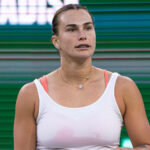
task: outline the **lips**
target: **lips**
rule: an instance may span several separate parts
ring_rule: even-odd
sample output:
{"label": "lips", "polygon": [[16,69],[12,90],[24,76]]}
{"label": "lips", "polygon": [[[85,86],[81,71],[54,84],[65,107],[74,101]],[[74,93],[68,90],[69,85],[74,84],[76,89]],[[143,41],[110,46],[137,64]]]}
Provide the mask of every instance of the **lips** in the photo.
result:
{"label": "lips", "polygon": [[77,48],[86,49],[90,47],[90,45],[88,44],[80,44],[74,47]]}

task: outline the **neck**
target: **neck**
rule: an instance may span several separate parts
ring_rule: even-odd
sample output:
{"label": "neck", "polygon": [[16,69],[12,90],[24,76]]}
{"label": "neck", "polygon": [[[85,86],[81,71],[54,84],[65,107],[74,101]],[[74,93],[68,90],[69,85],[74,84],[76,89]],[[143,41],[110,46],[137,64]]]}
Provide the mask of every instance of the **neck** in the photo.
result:
{"label": "neck", "polygon": [[87,79],[88,78],[90,78],[92,74],[93,67],[92,66],[92,61],[90,60],[80,63],[76,63],[72,62],[71,63],[65,62],[62,63],[60,68],[59,71],[60,73],[61,71],[61,75],[64,80],[73,85],[83,84]]}

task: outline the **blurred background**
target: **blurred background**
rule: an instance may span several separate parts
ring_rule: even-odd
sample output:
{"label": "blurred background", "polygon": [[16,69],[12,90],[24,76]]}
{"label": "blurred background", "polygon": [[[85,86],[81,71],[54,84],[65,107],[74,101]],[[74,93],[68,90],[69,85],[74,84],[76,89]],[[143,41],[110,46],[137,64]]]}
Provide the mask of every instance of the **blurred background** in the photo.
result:
{"label": "blurred background", "polygon": [[[17,95],[22,85],[32,81],[36,78],[48,73],[59,67],[59,56],[51,41],[51,23],[53,15],[57,9],[65,4],[74,3],[78,3],[87,7],[94,18],[97,37],[96,51],[93,57],[93,62],[95,66],[109,70],[113,72],[118,72],[123,75],[128,76],[135,81],[143,97],[146,111],[149,120],[150,122],[150,0],[0,0],[0,150],[13,150],[13,127],[15,110],[15,106]],[[120,142],[121,146],[131,147],[132,146],[124,127],[123,126]]]}

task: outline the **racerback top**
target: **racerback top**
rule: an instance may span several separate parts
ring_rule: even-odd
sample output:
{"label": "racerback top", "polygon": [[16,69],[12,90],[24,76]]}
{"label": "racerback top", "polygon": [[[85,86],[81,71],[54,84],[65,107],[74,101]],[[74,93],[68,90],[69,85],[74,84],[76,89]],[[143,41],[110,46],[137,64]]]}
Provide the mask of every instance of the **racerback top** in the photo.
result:
{"label": "racerback top", "polygon": [[113,73],[103,94],[98,100],[91,104],[87,106],[75,108],[65,107],[57,103],[50,97],[41,84],[37,79],[34,81],[36,86],[39,97],[39,111],[37,119],[37,146],[36,150],[53,150],[57,149],[64,150],[109,150],[114,149],[119,146],[120,139],[120,135],[123,124],[123,119],[120,111],[116,102],[114,92],[116,80],[118,76],[118,73]]}

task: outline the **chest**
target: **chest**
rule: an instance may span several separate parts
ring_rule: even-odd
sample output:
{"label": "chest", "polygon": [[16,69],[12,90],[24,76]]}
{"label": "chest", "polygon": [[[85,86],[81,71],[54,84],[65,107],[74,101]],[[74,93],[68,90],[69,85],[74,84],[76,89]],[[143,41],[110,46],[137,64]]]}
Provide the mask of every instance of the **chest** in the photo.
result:
{"label": "chest", "polygon": [[[90,86],[81,93],[81,91],[78,91],[78,94],[72,95],[76,92],[70,88],[66,88],[62,86],[59,88],[55,87],[51,88],[51,90],[59,92],[52,96],[49,94],[48,96],[42,87],[39,91],[39,114],[37,120],[37,147],[50,148],[60,148],[77,147],[81,147],[91,145],[96,145],[102,147],[106,147],[110,146],[115,148],[119,143],[121,129],[123,120],[120,112],[116,103],[114,92],[114,86],[109,85],[106,89],[104,88],[99,87],[94,84],[90,84]],[[85,103],[81,104],[81,98]],[[78,107],[80,108],[66,108],[69,107]],[[96,101],[92,100],[96,97]],[[86,105],[91,102],[91,105]],[[100,92],[100,95],[96,94]],[[59,95],[56,98],[55,95]],[[65,101],[62,104],[61,101]],[[65,102],[69,100],[69,103]],[[89,91],[90,87],[92,89]],[[55,97],[54,101],[53,97]],[[80,106],[84,105],[84,107]],[[96,95],[98,98],[97,100]]]}
{"label": "chest", "polygon": [[73,87],[69,85],[63,84],[56,86],[58,85],[53,85],[49,86],[49,93],[50,97],[59,104],[68,107],[80,107],[89,105],[97,101],[103,94],[105,90],[105,86],[104,83],[99,81],[100,82],[93,82],[89,84],[84,85],[83,88]]}
{"label": "chest", "polygon": [[[120,115],[118,110],[114,104],[114,102],[113,98],[107,99],[108,98],[105,94],[102,98],[98,99],[99,100],[95,103],[86,107],[69,109],[61,106],[55,103],[53,103],[47,96],[47,102],[41,103],[41,108],[40,113],[37,124],[37,140],[38,144],[48,148],[60,148],[75,147],[79,146],[80,147],[90,145],[111,146],[115,146],[119,143],[120,133],[122,125],[121,115]],[[40,101],[46,101],[46,99],[40,99]]]}

